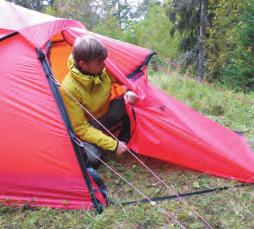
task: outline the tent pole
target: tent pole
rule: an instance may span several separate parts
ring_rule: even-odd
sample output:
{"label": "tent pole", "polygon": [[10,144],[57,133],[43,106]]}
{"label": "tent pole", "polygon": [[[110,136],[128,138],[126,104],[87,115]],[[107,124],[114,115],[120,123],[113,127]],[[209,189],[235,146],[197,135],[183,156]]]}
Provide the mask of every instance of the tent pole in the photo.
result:
{"label": "tent pole", "polygon": [[[72,129],[71,123],[68,116],[67,112],[61,97],[58,87],[54,81],[55,81],[50,66],[44,53],[41,49],[36,49],[37,54],[39,59],[41,63],[46,76],[50,87],[57,104],[57,105],[62,116],[69,135],[78,161],[80,166],[83,177],[85,181],[91,197],[96,213],[102,213],[103,209],[103,205],[98,201],[95,195],[89,175],[86,168],[84,160],[78,147],[78,146],[75,141],[74,142],[76,136],[75,135]],[[50,48],[48,48],[49,52]]]}

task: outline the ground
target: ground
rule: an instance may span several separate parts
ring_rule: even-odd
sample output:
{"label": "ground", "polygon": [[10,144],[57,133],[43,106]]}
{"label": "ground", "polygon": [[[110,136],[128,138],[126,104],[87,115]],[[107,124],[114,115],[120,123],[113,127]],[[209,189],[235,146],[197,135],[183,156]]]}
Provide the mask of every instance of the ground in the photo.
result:
{"label": "ground", "polygon": [[[192,197],[181,200],[173,200],[155,203],[157,205],[141,204],[126,206],[117,205],[107,207],[102,214],[97,215],[93,212],[87,212],[83,210],[68,211],[45,208],[32,208],[25,206],[20,208],[0,206],[0,228],[7,228],[121,228],[131,228],[135,229],[150,228],[205,228],[210,226],[214,228],[254,228],[254,192],[252,186],[233,188],[238,182],[209,176],[205,174],[183,169],[173,165],[147,157],[139,157],[148,167],[167,183],[169,188],[165,187],[129,154],[118,157],[107,155],[106,160],[110,165],[141,191],[150,197],[175,194],[175,192],[186,192],[224,186],[233,186],[229,190]],[[174,73],[168,74],[158,74],[151,74],[150,81],[168,93],[212,119],[232,129],[243,131],[250,144],[254,147],[254,94],[235,93],[227,90],[217,89],[210,85],[198,83],[186,76],[180,76]],[[108,187],[111,197],[115,200],[116,204],[125,201],[144,198],[135,190],[103,166],[98,170]]]}

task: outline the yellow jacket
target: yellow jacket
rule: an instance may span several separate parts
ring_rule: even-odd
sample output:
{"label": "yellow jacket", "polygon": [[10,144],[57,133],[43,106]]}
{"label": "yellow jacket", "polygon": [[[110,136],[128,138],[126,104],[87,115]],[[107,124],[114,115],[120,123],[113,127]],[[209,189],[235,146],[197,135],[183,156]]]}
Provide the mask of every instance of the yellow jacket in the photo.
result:
{"label": "yellow jacket", "polygon": [[[88,142],[96,145],[101,148],[105,150],[115,151],[117,146],[117,141],[103,133],[103,132],[93,127],[88,121],[92,119],[84,110],[80,105],[81,104],[94,116],[98,118],[105,114],[108,111],[110,98],[111,88],[111,80],[105,69],[103,71],[101,75],[95,76],[84,75],[75,67],[73,58],[71,55],[68,61],[68,65],[69,73],[67,74],[62,82],[62,85],[60,89],[64,103],[68,113],[74,132],[78,136],[80,140]],[[68,93],[69,91],[72,95],[80,104],[74,101]]]}

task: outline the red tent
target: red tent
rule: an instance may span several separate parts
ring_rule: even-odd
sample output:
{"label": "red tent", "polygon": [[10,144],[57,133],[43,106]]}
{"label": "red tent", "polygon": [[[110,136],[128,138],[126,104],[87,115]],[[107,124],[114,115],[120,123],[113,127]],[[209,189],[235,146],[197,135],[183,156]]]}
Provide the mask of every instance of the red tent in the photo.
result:
{"label": "red tent", "polygon": [[95,207],[99,208],[100,202],[103,206],[106,202],[100,192],[93,192],[99,188],[85,170],[82,175],[80,158],[75,155],[75,145],[73,145],[62,114],[61,107],[57,103],[58,99],[57,90],[50,82],[46,76],[43,61],[39,61],[38,54],[42,59],[46,49],[47,41],[62,39],[62,32],[69,28],[79,28],[84,29],[83,25],[77,21],[60,19],[29,10],[4,1],[0,1],[0,53],[1,59],[0,82],[0,124],[1,128],[0,149],[0,200],[7,204],[20,204],[27,202],[35,206],[46,206],[71,209],[83,208],[88,209]]}
{"label": "red tent", "polygon": [[[35,206],[46,206],[71,209],[83,208],[87,209],[104,205],[105,201],[96,184],[83,165],[73,138],[72,130],[57,87],[53,82],[51,76],[60,82],[66,73],[66,62],[71,50],[71,46],[76,37],[90,33],[77,21],[56,18],[26,9],[4,1],[0,1],[0,60],[1,64],[0,73],[0,124],[2,132],[0,140],[0,199],[7,204],[22,204],[26,201]],[[221,126],[189,108],[185,105],[150,85],[147,80],[146,65],[153,53],[149,50],[95,34],[107,47],[110,53],[106,63],[108,71],[121,82],[139,95],[140,100],[135,107],[126,104],[131,120],[132,137],[128,145],[130,149],[140,154],[150,156],[192,169],[218,176],[235,179],[246,182],[253,182],[254,172],[254,156],[242,138],[230,130]]]}

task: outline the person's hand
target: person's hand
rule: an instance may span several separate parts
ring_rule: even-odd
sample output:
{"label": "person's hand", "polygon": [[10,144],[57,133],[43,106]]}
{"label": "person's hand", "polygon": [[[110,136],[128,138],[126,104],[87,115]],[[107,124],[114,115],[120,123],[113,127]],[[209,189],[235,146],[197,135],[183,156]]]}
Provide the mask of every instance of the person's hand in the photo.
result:
{"label": "person's hand", "polygon": [[127,149],[127,147],[125,143],[121,141],[119,141],[118,144],[116,151],[116,154],[119,155],[123,154]]}
{"label": "person's hand", "polygon": [[135,93],[131,91],[127,91],[124,96],[124,99],[129,103],[133,105],[137,103],[138,99],[138,97]]}

